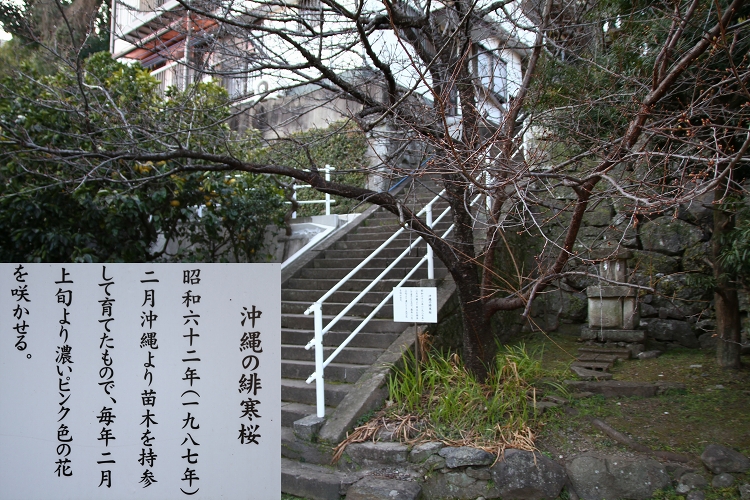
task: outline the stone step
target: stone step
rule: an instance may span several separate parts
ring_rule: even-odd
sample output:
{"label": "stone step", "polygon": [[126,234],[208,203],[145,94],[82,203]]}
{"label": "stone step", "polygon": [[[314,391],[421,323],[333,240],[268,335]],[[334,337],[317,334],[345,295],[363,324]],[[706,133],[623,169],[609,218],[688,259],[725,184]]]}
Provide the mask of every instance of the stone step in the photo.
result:
{"label": "stone step", "polygon": [[343,497],[350,486],[361,478],[361,474],[348,473],[332,470],[327,467],[282,458],[282,463],[281,467],[282,473],[281,481],[283,493],[289,494],[311,500],[339,500]]}
{"label": "stone step", "polygon": [[281,407],[282,417],[282,427],[292,427],[294,422],[300,419],[316,413],[316,408],[314,405],[310,405],[293,402],[282,402]]}
{"label": "stone step", "polygon": [[[353,269],[365,259],[359,258],[341,258],[339,259],[317,259],[313,261],[313,267],[320,268],[346,268]],[[392,263],[394,259],[375,257],[367,263],[367,267],[380,269],[384,269]],[[401,268],[413,268],[420,261],[423,256],[418,257],[406,257],[400,260],[396,267]]]}
{"label": "stone step", "polygon": [[[298,289],[288,289],[282,288],[282,301],[286,300],[307,302],[311,304],[324,295],[327,289],[310,290]],[[353,291],[337,291],[327,299],[333,302],[351,302],[360,292],[353,289]],[[368,302],[380,302],[391,292],[392,288],[385,291],[371,291],[362,298]]]}
{"label": "stone step", "polygon": [[[319,297],[339,283],[340,279],[305,279],[293,278],[288,280],[285,286],[285,290],[310,290],[308,291],[321,290]],[[371,279],[356,279],[352,278],[340,286],[339,291],[360,291],[364,289],[373,282]],[[371,291],[383,291],[390,292],[399,283],[400,279],[387,277],[389,278],[382,280],[373,287]],[[344,302],[342,301],[334,300],[334,302]],[[282,300],[286,300],[282,295]]]}
{"label": "stone step", "polygon": [[[296,439],[292,428],[286,427],[282,427],[281,439],[282,449],[282,457],[311,464],[322,464],[332,471],[330,465],[333,455],[333,448],[328,444],[320,444]],[[326,415],[329,415],[328,410],[326,407]]]}
{"label": "stone step", "polygon": [[[282,314],[303,314],[312,302],[302,301],[283,301],[281,305],[281,310]],[[362,317],[363,318],[367,316],[373,311],[377,304],[365,303],[360,302],[354,305],[346,314],[350,316]],[[349,304],[343,303],[333,303],[325,302],[323,306],[323,314],[337,315]],[[389,300],[389,303],[383,306],[378,312],[376,316],[378,318],[393,319],[393,310],[392,305]]]}
{"label": "stone step", "polygon": [[[352,269],[344,268],[304,268],[296,276],[301,279],[331,279],[340,280],[349,274]],[[370,281],[377,277],[383,270],[365,267],[357,272],[351,279],[357,279]],[[405,268],[395,268],[389,272],[388,276],[394,279],[400,279],[406,276],[409,270]],[[427,275],[427,271],[426,266],[422,266],[412,275],[412,279],[426,279]],[[435,262],[435,269],[436,275],[445,275],[445,268],[442,263],[436,259]]]}
{"label": "stone step", "polygon": [[[373,333],[359,332],[352,340],[348,346],[351,347],[366,347],[384,349],[388,348],[398,337],[400,333]],[[313,337],[313,331],[305,330],[282,329],[281,334],[282,344],[293,345],[306,345]],[[348,332],[329,332],[324,335],[324,345],[335,347],[339,345],[346,339],[349,334]]]}
{"label": "stone step", "polygon": [[611,373],[588,369],[583,367],[577,366],[573,366],[573,363],[570,368],[573,372],[577,374],[582,380],[608,380],[612,379],[613,375]]}
{"label": "stone step", "polygon": [[[307,329],[313,332],[314,324],[314,320],[313,315],[291,314],[284,314],[281,318],[281,327],[289,329]],[[388,319],[380,319],[376,318],[369,321],[365,326],[363,330],[370,333],[378,333],[382,332],[393,333],[403,332],[404,324],[396,323]],[[362,322],[363,318],[344,316],[335,323],[331,330],[341,332],[351,332],[359,326]],[[324,328],[335,317],[333,316],[323,315],[323,324]]]}
{"label": "stone step", "polygon": [[[316,389],[315,383],[307,384],[303,380],[282,378],[281,383],[281,387],[282,401],[289,402],[294,402],[312,405],[316,404]],[[325,401],[327,406],[337,406],[343,399],[349,391],[352,386],[349,384],[338,384],[330,383],[325,385]]]}
{"label": "stone step", "polygon": [[[377,241],[378,243],[375,248],[384,242],[387,237],[378,237],[382,235],[364,233],[362,234],[356,233],[351,233],[346,236],[346,242],[365,241]],[[411,241],[415,240],[418,236],[412,234],[408,231],[405,231],[399,235],[392,241],[396,242]]]}
{"label": "stone step", "polygon": [[[357,228],[356,231],[357,234],[367,234],[380,235],[384,234],[387,235],[395,233],[400,227],[397,222],[395,218],[394,218],[391,224],[382,223],[375,225],[363,225]],[[384,239],[388,237],[385,235]]]}
{"label": "stone step", "polygon": [[581,329],[580,339],[585,340],[593,340],[603,342],[617,342],[640,343],[645,342],[645,330],[630,330],[590,328],[584,325]]}
{"label": "stone step", "polygon": [[[354,384],[368,368],[368,365],[358,364],[331,362],[324,370],[324,374],[326,381],[331,381]],[[314,360],[305,360],[285,359],[282,361],[281,374],[283,378],[306,380],[315,370],[315,364]],[[342,359],[348,349],[345,349],[336,359]]]}
{"label": "stone step", "polygon": [[571,363],[571,367],[579,367],[591,370],[604,371],[608,370],[613,366],[613,362],[587,361],[578,361]]}
{"label": "stone step", "polygon": [[577,349],[579,354],[606,354],[615,356],[619,359],[625,360],[630,359],[631,355],[631,350],[626,348],[617,348],[595,347],[585,347]]}
{"label": "stone step", "polygon": [[[373,348],[350,347],[348,346],[338,354],[335,359],[337,363],[341,363],[361,365],[369,365],[375,362],[379,356],[384,350]],[[314,361],[314,349],[306,350],[304,346],[294,345],[282,345],[282,359],[287,360]],[[324,347],[324,354],[326,358],[335,350],[331,347]]]}
{"label": "stone step", "polygon": [[[350,249],[355,250],[360,249],[365,249],[373,252],[375,249],[379,248],[386,238],[380,239],[370,239],[350,241],[351,240],[341,240],[336,242],[331,249],[336,250],[341,250]],[[390,243],[389,247],[405,249],[410,243],[410,241],[406,239],[403,239]]]}
{"label": "stone step", "polygon": [[[334,249],[328,250],[324,253],[323,258],[328,259],[341,259],[358,258],[363,260],[374,252],[368,249],[344,249],[338,250]],[[392,261],[404,252],[406,248],[390,248],[390,246],[385,248],[378,253],[376,258],[386,258]],[[421,246],[415,248],[405,255],[405,257],[422,257],[427,254],[425,246]]]}

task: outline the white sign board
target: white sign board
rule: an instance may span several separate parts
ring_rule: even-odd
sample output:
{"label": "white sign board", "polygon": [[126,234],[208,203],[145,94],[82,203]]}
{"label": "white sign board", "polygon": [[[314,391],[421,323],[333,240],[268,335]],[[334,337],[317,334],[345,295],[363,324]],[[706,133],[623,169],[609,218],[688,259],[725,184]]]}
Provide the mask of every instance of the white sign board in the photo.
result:
{"label": "white sign board", "polygon": [[393,310],[395,322],[424,323],[437,323],[437,289],[434,287],[396,287],[393,291]]}
{"label": "white sign board", "polygon": [[280,498],[280,268],[278,264],[0,264],[0,497],[11,499],[237,499],[241,498],[276,499]]}

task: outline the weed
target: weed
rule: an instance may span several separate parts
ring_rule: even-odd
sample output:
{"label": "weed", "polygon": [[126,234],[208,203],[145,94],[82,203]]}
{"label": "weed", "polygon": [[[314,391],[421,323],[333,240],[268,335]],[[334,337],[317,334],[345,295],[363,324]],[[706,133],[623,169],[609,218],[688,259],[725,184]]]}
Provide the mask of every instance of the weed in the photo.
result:
{"label": "weed", "polygon": [[464,368],[457,356],[444,356],[434,352],[422,363],[417,363],[413,353],[407,352],[402,365],[389,380],[389,397],[394,403],[389,411],[393,414],[408,414],[417,415],[437,438],[448,441],[472,442],[477,445],[493,447],[501,443],[528,448],[533,447],[533,427],[536,422],[536,404],[542,395],[538,385],[564,392],[562,385],[553,378],[555,374],[543,368],[539,360],[541,356],[538,352],[529,352],[523,344],[501,349],[496,359],[495,368],[486,383],[481,383]]}
{"label": "weed", "polygon": [[374,410],[370,410],[359,417],[356,423],[356,427],[358,427],[365,424],[371,420],[375,415],[376,412]]}

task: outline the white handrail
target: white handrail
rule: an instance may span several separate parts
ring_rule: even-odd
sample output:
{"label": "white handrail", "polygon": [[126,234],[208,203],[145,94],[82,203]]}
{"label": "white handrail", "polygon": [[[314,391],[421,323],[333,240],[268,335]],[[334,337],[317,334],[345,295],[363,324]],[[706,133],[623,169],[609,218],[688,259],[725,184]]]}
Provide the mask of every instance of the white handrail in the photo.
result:
{"label": "white handrail", "polygon": [[[328,332],[352,307],[358,303],[361,298],[365,295],[389,272],[424,239],[421,236],[416,239],[390,264],[361,292],[336,316],[332,319],[322,332],[324,334]],[[435,222],[438,223],[451,209],[447,208]],[[314,345],[312,340],[304,347],[309,350]],[[322,304],[326,295],[322,298],[315,302]],[[343,283],[346,277],[339,282],[339,285]],[[309,314],[310,307],[304,314]],[[426,255],[427,259],[431,256]],[[421,264],[417,264],[417,267]]]}
{"label": "white handrail", "polygon": [[[321,203],[325,204],[325,215],[331,215],[331,204],[335,204],[337,200],[332,200],[330,193],[325,193],[325,199],[321,200],[306,200],[298,201],[296,198],[296,191],[299,189],[308,189],[313,187],[309,184],[295,185],[293,187],[292,199],[298,204],[316,204]],[[323,170],[325,171],[325,180],[330,182],[330,172],[336,169],[327,164],[326,164]],[[292,214],[292,219],[296,219],[296,210]],[[284,202],[290,204],[293,202]]]}
{"label": "white handrail", "polygon": [[[375,257],[404,231],[406,227],[402,227],[391,236],[327,292],[309,307],[303,314],[314,313],[314,337],[304,348],[308,350],[315,346],[315,372],[308,377],[306,384],[316,380],[316,411],[319,418],[325,418],[324,379],[324,368],[330,364],[333,360],[368,323],[393,296],[393,289],[324,361],[323,336],[377,284],[405,257],[410,253],[413,248],[423,241],[423,237],[419,236],[337,315],[323,328],[322,304],[345,283]],[[431,228],[442,220],[451,210],[450,206],[443,211],[438,218],[433,221],[432,206],[441,199],[446,190],[443,190],[420,210],[416,216],[426,214],[426,225]],[[401,279],[396,287],[402,286],[426,261],[428,266],[428,279],[434,279],[433,251],[428,244],[426,255]],[[440,237],[445,238],[455,228],[452,224]],[[469,204],[473,206],[483,195],[479,195]]]}
{"label": "white handrail", "polygon": [[[374,258],[387,246],[401,234],[405,229],[403,226],[390,237],[341,280],[325,294],[315,302],[321,304],[341,287],[348,280]],[[431,212],[432,205],[441,198],[445,191],[444,189],[420,211],[417,213],[417,217],[421,215],[429,208]],[[305,312],[304,314],[309,315],[313,310],[312,304]]]}

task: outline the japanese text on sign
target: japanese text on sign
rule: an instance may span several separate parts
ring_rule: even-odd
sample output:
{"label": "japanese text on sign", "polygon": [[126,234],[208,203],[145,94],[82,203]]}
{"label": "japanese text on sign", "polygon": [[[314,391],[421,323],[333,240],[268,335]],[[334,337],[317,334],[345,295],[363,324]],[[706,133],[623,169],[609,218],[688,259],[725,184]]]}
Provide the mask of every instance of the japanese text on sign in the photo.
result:
{"label": "japanese text on sign", "polygon": [[280,491],[280,269],[277,264],[0,264],[0,374],[8,383],[0,385],[0,400],[14,403],[0,405],[0,421],[6,431],[0,434],[0,488],[8,498],[43,499],[156,498],[246,498],[250,490],[255,498],[278,498]]}

